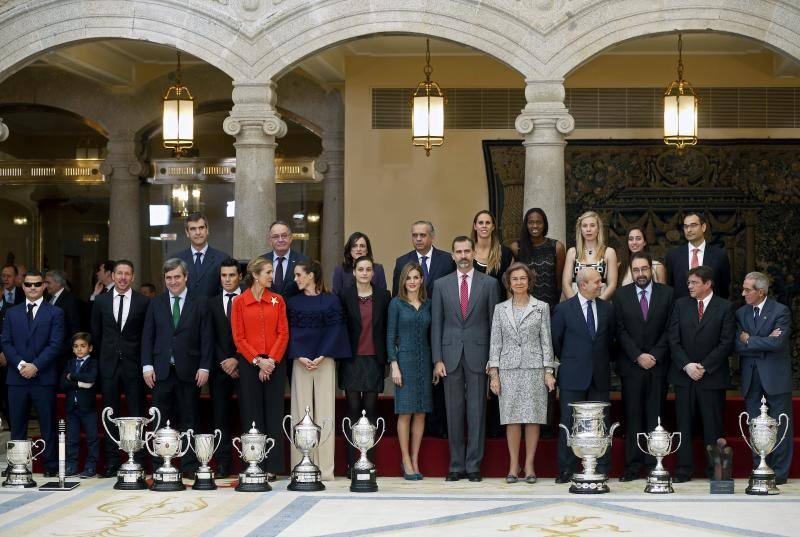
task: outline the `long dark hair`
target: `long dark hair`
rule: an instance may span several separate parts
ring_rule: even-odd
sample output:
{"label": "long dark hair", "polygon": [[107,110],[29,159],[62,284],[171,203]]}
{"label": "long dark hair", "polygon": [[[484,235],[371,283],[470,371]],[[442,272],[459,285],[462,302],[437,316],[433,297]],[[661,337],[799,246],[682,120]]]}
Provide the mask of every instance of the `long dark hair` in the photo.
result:
{"label": "long dark hair", "polygon": [[542,217],[544,224],[543,236],[546,238],[549,230],[549,224],[547,216],[543,209],[536,207],[528,210],[525,214],[522,223],[518,241],[517,242],[520,254],[518,257],[522,259],[529,259],[532,254],[532,247],[531,236],[527,226],[527,222],[530,215],[537,212]]}
{"label": "long dark hair", "polygon": [[352,271],[355,265],[355,261],[352,256],[351,251],[355,244],[355,242],[362,238],[365,240],[367,249],[365,256],[372,259],[372,251],[370,239],[366,234],[356,231],[350,235],[344,247],[344,259],[342,265],[343,269],[347,271]]}
{"label": "long dark hair", "polygon": [[306,274],[313,273],[316,290],[320,293],[324,293],[328,292],[323,280],[323,276],[322,267],[319,261],[313,260],[308,260],[304,261],[298,261],[294,266],[295,268],[300,267]]}
{"label": "long dark hair", "polygon": [[[638,225],[634,225],[627,230],[625,237],[625,258],[621,266],[625,268],[625,272],[631,269],[631,265],[634,253],[629,248],[628,243],[628,239],[631,233],[636,230],[640,231],[645,241],[645,244],[641,252],[649,253],[649,244],[644,228]],[[652,258],[650,264],[652,268]]]}

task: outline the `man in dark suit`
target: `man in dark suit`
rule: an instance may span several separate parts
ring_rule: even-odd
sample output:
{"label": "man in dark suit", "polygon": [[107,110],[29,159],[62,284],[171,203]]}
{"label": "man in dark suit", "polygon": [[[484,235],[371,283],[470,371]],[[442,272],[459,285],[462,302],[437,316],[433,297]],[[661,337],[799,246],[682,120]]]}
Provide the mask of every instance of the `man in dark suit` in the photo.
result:
{"label": "man in dark suit", "polygon": [[[17,304],[21,303],[26,299],[22,288],[16,286],[17,269],[16,265],[10,263],[2,267],[0,274],[2,279],[2,296],[0,296],[0,335],[2,331],[3,320],[8,309]],[[7,359],[0,348],[0,416],[5,417],[4,423],[0,428],[1,431],[8,426],[8,403],[6,381]]]}
{"label": "man in dark suit", "polygon": [[674,387],[678,429],[681,433],[681,446],[678,451],[674,481],[678,483],[689,481],[693,473],[692,425],[698,408],[702,423],[704,445],[716,445],[718,439],[724,436],[723,419],[725,392],[729,384],[729,370],[728,359],[734,347],[736,324],[732,304],[714,293],[713,270],[703,265],[689,270],[687,281],[689,296],[677,299],[670,318],[669,337],[671,360],[668,377]]}
{"label": "man in dark suit", "polygon": [[639,478],[644,463],[651,467],[656,463],[652,457],[646,457],[636,446],[638,433],[652,431],[657,426],[659,417],[663,415],[663,405],[667,388],[666,375],[669,364],[669,347],[667,333],[673,302],[673,290],[668,286],[653,282],[652,258],[648,252],[635,252],[631,259],[631,272],[634,282],[619,289],[615,294],[613,304],[615,311],[618,347],[618,372],[622,381],[622,396],[625,413],[625,471],[619,480],[624,482]]}
{"label": "man in dark suit", "polygon": [[7,379],[12,440],[23,440],[28,438],[28,420],[31,403],[35,406],[38,415],[42,438],[45,442],[45,477],[54,477],[57,469],[55,424],[56,402],[56,386],[59,380],[56,371],[56,361],[62,348],[63,341],[64,319],[62,310],[44,301],[44,278],[40,273],[27,272],[23,280],[23,287],[26,299],[24,303],[11,307],[5,316],[3,330],[0,342],[8,363]]}
{"label": "man in dark suit", "polygon": [[[127,260],[119,260],[113,268],[112,275],[114,284],[112,291],[99,295],[92,310],[91,325],[94,353],[98,363],[100,386],[104,405],[113,409],[115,416],[145,416],[145,390],[141,375],[140,355],[144,321],[150,300],[132,289],[135,277],[133,263]],[[100,477],[115,478],[120,465],[119,447],[107,436],[104,440],[105,462],[105,471]],[[122,413],[121,394],[125,395],[127,413]],[[140,462],[145,458],[144,451],[135,454]],[[108,424],[114,434],[116,426]]]}
{"label": "man in dark suit", "polygon": [[299,292],[294,279],[294,265],[300,261],[306,261],[310,259],[306,255],[291,249],[293,237],[291,228],[286,222],[278,220],[271,224],[268,231],[268,240],[272,250],[261,256],[272,261],[274,268],[274,276],[271,290],[287,299]]}
{"label": "man in dark suit", "polygon": [[[170,420],[173,427],[181,431],[189,429],[198,430],[199,400],[200,389],[208,381],[214,350],[212,329],[207,307],[208,299],[188,294],[187,284],[188,268],[185,262],[175,257],[165,262],[162,268],[167,291],[152,299],[145,318],[142,339],[141,362],[144,381],[153,391],[153,403],[160,410],[163,420]],[[196,458],[191,450],[183,457],[182,470],[185,476],[191,477],[198,466]]]}
{"label": "man in dark suit", "polygon": [[668,275],[667,283],[674,288],[675,299],[689,295],[686,283],[689,270],[703,265],[709,267],[713,272],[714,292],[718,297],[727,299],[729,295],[731,279],[731,267],[726,251],[722,248],[706,244],[705,236],[707,224],[703,215],[696,212],[690,212],[684,217],[683,224],[684,235],[687,240],[687,245],[677,247],[668,252],[665,261],[666,268]]}
{"label": "man in dark suit", "polygon": [[[760,415],[761,398],[765,396],[769,410],[769,415],[776,419],[784,412],[789,418],[788,430],[790,434],[766,459],[775,472],[776,484],[786,484],[792,458],[793,446],[791,435],[793,428],[792,397],[792,360],[790,346],[791,313],[788,307],[767,297],[769,281],[765,274],[751,271],[744,279],[742,293],[747,303],[736,311],[737,331],[735,348],[740,357],[742,393],[745,398],[747,411],[751,419]],[[754,467],[760,458],[754,455]]]}
{"label": "man in dark suit", "polygon": [[233,299],[241,294],[240,284],[241,278],[238,262],[231,257],[221,262],[219,274],[223,292],[209,299],[208,308],[214,332],[215,349],[213,365],[210,374],[210,389],[213,412],[214,428],[220,430],[222,434],[220,446],[216,454],[217,467],[216,475],[222,479],[230,474],[231,460],[231,416],[233,408],[232,396],[239,390],[239,377],[237,351],[233,340],[230,320]]}
{"label": "man in dark suit", "polygon": [[[578,293],[570,299],[557,305],[551,324],[552,340],[554,351],[560,362],[557,374],[557,384],[559,388],[560,423],[572,431],[572,410],[568,403],[583,401],[609,401],[610,379],[610,352],[614,338],[615,318],[613,306],[599,298],[602,288],[602,277],[594,268],[582,268],[577,275]],[[566,436],[561,434],[558,441],[558,458],[559,474],[555,483],[569,483],[575,471],[578,460],[567,445]],[[598,462],[598,472],[607,473],[610,467],[610,449]],[[608,428],[609,416],[606,412],[605,421]]]}
{"label": "man in dark suit", "polygon": [[222,261],[230,257],[228,254],[210,247],[208,241],[209,230],[208,221],[202,213],[193,213],[187,217],[185,225],[186,235],[190,242],[190,247],[177,253],[175,257],[184,261],[188,265],[189,273],[187,286],[190,294],[206,298],[216,295],[220,292],[219,277],[219,268]]}
{"label": "man in dark suit", "polygon": [[72,337],[80,330],[81,320],[81,306],[77,298],[66,289],[66,275],[60,270],[50,270],[45,275],[46,300],[51,304],[61,309],[64,313],[64,340],[61,353],[57,362],[57,376],[61,378],[67,362],[72,356]]}
{"label": "man in dark suit", "polygon": [[[456,271],[439,279],[434,287],[431,305],[431,347],[435,382],[443,381],[446,405],[450,463],[446,481],[456,481],[465,477],[474,482],[481,481],[480,467],[483,458],[485,439],[486,380],[486,365],[488,361],[490,331],[495,306],[499,301],[499,289],[495,279],[475,270],[473,266],[474,244],[470,237],[460,236],[454,239],[452,246],[452,258],[457,266]],[[465,420],[467,425],[466,443],[464,427]]]}

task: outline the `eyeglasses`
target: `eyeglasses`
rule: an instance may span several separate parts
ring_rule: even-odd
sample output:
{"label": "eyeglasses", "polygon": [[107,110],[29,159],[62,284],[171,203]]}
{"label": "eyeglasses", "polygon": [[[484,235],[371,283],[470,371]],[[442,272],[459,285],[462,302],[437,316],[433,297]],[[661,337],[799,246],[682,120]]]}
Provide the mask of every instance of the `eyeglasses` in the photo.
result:
{"label": "eyeglasses", "polygon": [[632,274],[646,274],[650,272],[650,268],[648,267],[644,267],[640,268],[632,268],[631,270]]}
{"label": "eyeglasses", "polygon": [[282,234],[278,235],[272,235],[271,234],[270,239],[274,240],[278,240],[280,239],[285,240],[289,238],[290,238],[291,235],[289,234]]}
{"label": "eyeglasses", "polygon": [[683,229],[694,229],[698,227],[700,227],[701,224],[697,223],[691,223],[689,224],[684,224],[682,225]]}
{"label": "eyeglasses", "polygon": [[34,287],[38,288],[43,286],[45,282],[38,281],[40,282],[23,282],[23,285],[28,288],[33,287]]}

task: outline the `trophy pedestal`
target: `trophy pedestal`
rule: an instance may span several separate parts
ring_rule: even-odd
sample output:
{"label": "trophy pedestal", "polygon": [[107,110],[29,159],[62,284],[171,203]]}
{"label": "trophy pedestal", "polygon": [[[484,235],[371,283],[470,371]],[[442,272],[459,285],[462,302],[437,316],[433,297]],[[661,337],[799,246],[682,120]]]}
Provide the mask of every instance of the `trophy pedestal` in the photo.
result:
{"label": "trophy pedestal", "polygon": [[776,495],[780,494],[780,491],[776,485],[774,473],[762,473],[754,471],[749,478],[748,485],[744,492],[749,495]]}
{"label": "trophy pedestal", "polygon": [[143,490],[148,488],[145,479],[145,472],[139,464],[132,464],[124,463],[117,473],[117,481],[114,486],[114,489],[119,490]]}
{"label": "trophy pedestal", "polygon": [[290,484],[287,486],[287,490],[309,492],[325,490],[325,486],[321,480],[321,473],[319,469],[314,466],[310,467],[312,468],[299,470],[296,468],[292,471]]}
{"label": "trophy pedestal", "polygon": [[602,474],[575,474],[573,477],[572,484],[569,489],[569,492],[575,494],[601,494],[611,492],[607,484],[607,477]]}
{"label": "trophy pedestal", "polygon": [[213,471],[209,468],[205,469],[198,469],[196,473],[194,482],[192,486],[192,490],[216,490],[217,488],[216,484],[215,484]]}
{"label": "trophy pedestal", "polygon": [[243,492],[264,492],[271,491],[272,489],[268,482],[267,474],[263,472],[257,473],[239,473],[239,481],[235,489],[236,491]]}
{"label": "trophy pedestal", "polygon": [[352,492],[366,493],[378,491],[378,486],[376,480],[376,471],[374,467],[372,468],[367,468],[361,469],[355,467],[352,471],[352,476],[350,490]]}
{"label": "trophy pedestal", "polygon": [[21,470],[12,467],[2,486],[8,488],[24,489],[25,488],[33,488],[37,486],[37,483],[33,480],[31,472],[25,468]]}
{"label": "trophy pedestal", "polygon": [[167,472],[156,470],[153,475],[153,482],[149,490],[165,492],[178,491],[185,490],[185,486],[182,481],[182,476],[180,472],[176,471]]}
{"label": "trophy pedestal", "polygon": [[660,471],[652,470],[647,478],[647,483],[643,492],[654,494],[662,494],[675,493],[672,484],[671,477],[668,471]]}
{"label": "trophy pedestal", "polygon": [[65,481],[62,485],[59,481],[47,482],[38,489],[44,491],[68,491],[72,490],[76,488],[80,485],[80,482],[73,482]]}

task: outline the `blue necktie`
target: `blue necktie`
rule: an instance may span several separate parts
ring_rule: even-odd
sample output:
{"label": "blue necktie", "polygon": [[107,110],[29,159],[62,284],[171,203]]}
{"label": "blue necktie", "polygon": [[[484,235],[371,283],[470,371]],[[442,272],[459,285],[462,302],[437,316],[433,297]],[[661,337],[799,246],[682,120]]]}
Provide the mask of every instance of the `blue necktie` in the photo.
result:
{"label": "blue necktie", "polygon": [[754,326],[757,327],[758,323],[759,311],[759,307],[755,306],[757,307],[754,307],[753,321]]}
{"label": "blue necktie", "polygon": [[75,371],[76,375],[80,370],[85,359],[76,359],[76,364]]}
{"label": "blue necktie", "polygon": [[196,273],[198,273],[201,267],[202,263],[202,252],[197,252],[193,255],[195,255],[194,268]]}
{"label": "blue necktie", "polygon": [[586,314],[587,326],[591,337],[594,341],[596,334],[595,321],[592,306],[593,301],[587,301],[587,316]]}
{"label": "blue necktie", "polygon": [[428,256],[421,256],[421,266],[423,274],[423,279],[425,283],[427,283],[429,279],[429,275],[428,271],[427,262]]}

